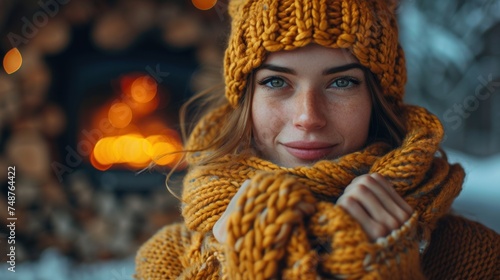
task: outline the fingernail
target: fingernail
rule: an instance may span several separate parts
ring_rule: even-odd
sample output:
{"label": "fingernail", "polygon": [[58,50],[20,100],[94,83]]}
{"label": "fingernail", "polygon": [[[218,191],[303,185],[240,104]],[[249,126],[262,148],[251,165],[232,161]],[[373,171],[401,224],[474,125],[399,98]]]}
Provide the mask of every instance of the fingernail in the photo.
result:
{"label": "fingernail", "polygon": [[218,221],[214,224],[213,231],[215,237],[219,242],[220,243],[224,242],[226,238],[226,233],[227,229],[224,227],[227,227],[227,216],[225,212]]}

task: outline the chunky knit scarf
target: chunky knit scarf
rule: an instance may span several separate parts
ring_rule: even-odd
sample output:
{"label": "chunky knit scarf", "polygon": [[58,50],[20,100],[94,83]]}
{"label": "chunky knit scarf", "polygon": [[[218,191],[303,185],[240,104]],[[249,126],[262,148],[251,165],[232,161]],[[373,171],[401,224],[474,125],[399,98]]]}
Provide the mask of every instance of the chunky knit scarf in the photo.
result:
{"label": "chunky knit scarf", "polygon": [[[320,161],[310,167],[284,168],[254,156],[238,155],[229,155],[209,165],[192,168],[185,177],[182,212],[187,228],[205,237],[204,253],[216,258],[211,267],[203,267],[204,275],[198,279],[217,278],[220,273],[229,279],[316,279],[317,276],[331,278],[396,279],[413,279],[421,277],[420,254],[440,218],[448,212],[453,201],[460,191],[464,176],[463,169],[458,165],[449,165],[444,154],[438,152],[439,144],[443,136],[443,129],[438,119],[423,108],[404,105],[402,117],[408,132],[400,147],[392,149],[385,143],[372,143],[362,150],[334,160]],[[371,242],[357,222],[335,203],[345,188],[356,176],[377,171],[391,182],[395,189],[415,210],[413,216],[399,229],[394,231],[387,237]],[[197,149],[206,145],[217,133],[230,107],[224,106],[205,117],[194,130],[187,145],[187,149]],[[227,246],[222,247],[210,236],[214,223],[218,220],[241,185],[248,178],[252,183],[238,202],[237,211],[230,216]],[[190,160],[194,164],[204,153],[192,153]]]}

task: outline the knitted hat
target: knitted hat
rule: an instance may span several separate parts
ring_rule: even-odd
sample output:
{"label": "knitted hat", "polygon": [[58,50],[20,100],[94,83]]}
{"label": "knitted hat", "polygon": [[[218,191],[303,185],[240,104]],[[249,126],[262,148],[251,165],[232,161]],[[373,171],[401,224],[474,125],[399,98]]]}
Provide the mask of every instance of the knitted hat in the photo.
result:
{"label": "knitted hat", "polygon": [[361,63],[375,74],[382,88],[383,94],[390,103],[398,104],[402,101],[406,79],[406,72],[404,54],[398,42],[398,31],[395,13],[396,0],[230,0],[229,7],[229,13],[232,18],[232,29],[225,55],[224,72],[226,87],[226,96],[231,106],[236,107],[244,93],[249,73],[262,64],[268,53],[284,50],[291,50],[312,43],[331,48],[341,48],[348,49]]}

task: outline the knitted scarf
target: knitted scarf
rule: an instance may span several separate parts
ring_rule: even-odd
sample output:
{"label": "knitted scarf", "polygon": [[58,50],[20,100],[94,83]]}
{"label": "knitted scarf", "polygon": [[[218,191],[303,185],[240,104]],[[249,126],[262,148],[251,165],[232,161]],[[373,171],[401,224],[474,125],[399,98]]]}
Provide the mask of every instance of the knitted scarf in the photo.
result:
{"label": "knitted scarf", "polygon": [[[213,225],[220,218],[234,195],[245,180],[251,179],[250,186],[238,201],[236,210],[229,218],[228,225],[227,246],[220,247],[213,238],[204,238],[209,243],[204,249],[218,251],[214,256],[218,259],[215,268],[205,270],[214,272],[213,278],[220,273],[229,279],[314,279],[318,276],[332,278],[369,278],[394,279],[395,275],[404,279],[418,278],[419,248],[427,242],[440,217],[448,212],[454,199],[460,192],[464,176],[463,169],[458,165],[450,165],[443,153],[438,151],[443,134],[442,125],[436,117],[421,107],[404,105],[402,117],[408,131],[400,147],[390,148],[386,143],[373,143],[361,150],[336,159],[320,161],[309,167],[284,168],[252,155],[228,155],[206,166],[194,166],[187,174],[184,181],[182,214],[188,229],[210,237]],[[340,207],[334,204],[346,187],[356,176],[377,171],[390,181],[396,190],[415,210],[411,218],[399,229],[392,232],[389,236],[370,242],[360,225]],[[205,117],[194,130],[187,144],[187,149],[199,149],[216,135],[230,107],[223,106]],[[193,153],[188,160],[194,164],[204,153]]]}

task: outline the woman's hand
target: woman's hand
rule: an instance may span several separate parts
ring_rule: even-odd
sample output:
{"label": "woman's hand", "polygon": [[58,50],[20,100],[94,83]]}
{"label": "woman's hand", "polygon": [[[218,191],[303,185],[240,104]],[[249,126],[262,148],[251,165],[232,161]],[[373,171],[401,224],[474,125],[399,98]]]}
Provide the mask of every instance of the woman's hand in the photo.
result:
{"label": "woman's hand", "polygon": [[401,196],[397,193],[389,182],[381,175],[377,173],[363,175],[355,178],[346,188],[344,192],[339,198],[337,203],[355,219],[359,222],[369,238],[373,241],[380,237],[384,237],[394,230],[400,228],[411,216],[413,210]]}
{"label": "woman's hand", "polygon": [[246,180],[241,186],[233,198],[232,198],[225,211],[219,219],[214,225],[212,230],[215,237],[219,243],[225,242],[227,237],[228,223],[228,219],[231,213],[236,209],[236,205],[237,201],[241,195],[245,193],[245,189],[246,190],[250,184],[250,180]]}

